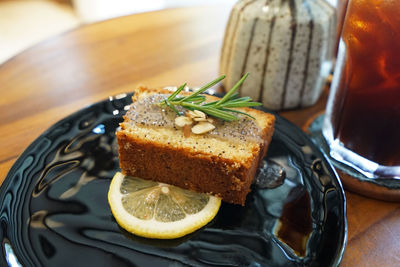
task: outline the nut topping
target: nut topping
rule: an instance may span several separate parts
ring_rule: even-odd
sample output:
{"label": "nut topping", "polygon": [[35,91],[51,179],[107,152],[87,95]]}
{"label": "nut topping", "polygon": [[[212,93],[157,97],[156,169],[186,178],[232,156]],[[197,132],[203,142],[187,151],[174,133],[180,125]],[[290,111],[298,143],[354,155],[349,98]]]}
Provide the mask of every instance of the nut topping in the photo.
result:
{"label": "nut topping", "polygon": [[215,127],[213,124],[212,124],[206,121],[202,121],[192,127],[192,133],[197,134],[203,134],[208,132],[216,128]]}
{"label": "nut topping", "polygon": [[205,121],[209,121],[205,118],[197,117],[199,118],[194,118],[193,120],[198,122]]}
{"label": "nut topping", "polygon": [[216,122],[217,121],[213,118],[209,118],[211,117],[207,118],[207,121],[210,123],[215,124]]}
{"label": "nut topping", "polygon": [[192,123],[193,123],[191,119],[185,116],[180,116],[175,118],[175,124],[176,126],[181,128],[185,126],[186,125],[192,125]]}
{"label": "nut topping", "polygon": [[[193,110],[195,111],[188,111],[185,116],[180,116],[175,118],[175,125],[178,127],[183,128],[185,137],[189,137],[191,132],[195,134],[203,134],[215,129],[215,127],[213,123],[215,123],[215,120],[211,118],[208,118],[204,112],[197,110]],[[194,124],[192,123],[196,123],[195,124],[190,130],[190,126]]]}
{"label": "nut topping", "polygon": [[195,118],[196,117],[196,113],[195,115],[194,111],[188,110],[190,111],[187,111],[186,115],[190,118]]}
{"label": "nut topping", "polygon": [[206,118],[206,114],[204,112],[197,110],[192,111],[196,114],[196,117],[201,118]]}
{"label": "nut topping", "polygon": [[204,112],[197,110],[193,110],[195,111],[188,111],[187,114],[190,118],[194,119],[198,118],[202,118],[206,119],[206,114]]}

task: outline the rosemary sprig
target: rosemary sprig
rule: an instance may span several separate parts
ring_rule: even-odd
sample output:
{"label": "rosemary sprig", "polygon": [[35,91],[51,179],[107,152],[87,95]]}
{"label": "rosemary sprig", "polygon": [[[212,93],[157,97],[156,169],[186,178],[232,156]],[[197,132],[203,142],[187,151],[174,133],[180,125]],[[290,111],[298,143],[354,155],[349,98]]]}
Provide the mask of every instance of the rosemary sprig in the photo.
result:
{"label": "rosemary sprig", "polygon": [[249,75],[247,72],[222,98],[217,101],[206,103],[205,104],[206,96],[199,95],[225,78],[225,74],[201,87],[199,90],[185,97],[178,97],[179,93],[186,87],[186,83],[181,86],[168,97],[159,104],[166,105],[176,112],[178,115],[182,115],[176,108],[175,106],[180,106],[188,110],[199,110],[211,116],[227,121],[234,121],[239,119],[235,114],[240,114],[245,115],[254,119],[252,116],[242,111],[238,110],[234,108],[247,107],[260,106],[261,103],[252,101],[251,97],[239,97],[237,91]]}

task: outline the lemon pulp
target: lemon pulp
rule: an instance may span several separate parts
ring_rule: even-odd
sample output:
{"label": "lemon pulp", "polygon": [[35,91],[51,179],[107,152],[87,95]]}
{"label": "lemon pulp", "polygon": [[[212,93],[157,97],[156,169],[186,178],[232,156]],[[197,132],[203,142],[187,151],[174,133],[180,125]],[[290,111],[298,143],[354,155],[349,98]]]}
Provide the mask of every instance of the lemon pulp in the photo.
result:
{"label": "lemon pulp", "polygon": [[180,237],[195,231],[205,225],[214,218],[218,211],[221,203],[221,199],[210,195],[198,193],[183,189],[170,185],[128,176],[118,172],[115,175],[111,183],[108,195],[108,199],[111,210],[116,220],[121,227],[130,232],[137,235],[150,238],[169,239]]}

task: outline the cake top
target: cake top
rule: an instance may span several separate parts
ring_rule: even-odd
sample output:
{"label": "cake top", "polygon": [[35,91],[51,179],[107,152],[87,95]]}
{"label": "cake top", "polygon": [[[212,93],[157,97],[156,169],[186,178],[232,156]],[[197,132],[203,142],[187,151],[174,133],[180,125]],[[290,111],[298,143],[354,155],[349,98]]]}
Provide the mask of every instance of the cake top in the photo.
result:
{"label": "cake top", "polygon": [[[146,95],[137,99],[131,106],[126,115],[126,117],[130,124],[139,126],[156,127],[177,128],[175,121],[177,113],[168,107],[162,106],[159,104],[169,95],[161,93],[152,94]],[[213,125],[216,127],[204,134],[217,138],[224,139],[234,142],[255,142],[260,143],[264,141],[261,137],[261,128],[257,125],[256,120],[241,114],[237,114],[238,120],[229,122],[219,119],[213,120]],[[176,107],[178,111],[184,115],[188,112],[181,107]]]}

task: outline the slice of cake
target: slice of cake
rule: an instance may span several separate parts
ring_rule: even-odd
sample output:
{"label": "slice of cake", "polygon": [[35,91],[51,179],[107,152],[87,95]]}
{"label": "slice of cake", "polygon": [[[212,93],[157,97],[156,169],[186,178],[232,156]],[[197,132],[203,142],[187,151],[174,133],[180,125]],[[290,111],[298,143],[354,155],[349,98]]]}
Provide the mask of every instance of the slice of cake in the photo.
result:
{"label": "slice of cake", "polygon": [[[183,188],[199,192],[208,193],[218,196],[227,202],[244,205],[248,193],[260,161],[265,155],[272,137],[275,118],[273,115],[249,108],[237,108],[255,118],[254,119],[241,114],[237,115],[239,120],[229,122],[206,116],[203,112],[178,109],[185,116],[177,116],[176,111],[169,107],[159,104],[173,92],[163,89],[157,90],[140,87],[135,90],[132,103],[117,134],[119,149],[120,168],[124,174],[174,185]],[[220,98],[207,95],[206,102],[216,101]],[[180,93],[184,96],[188,93]]]}

